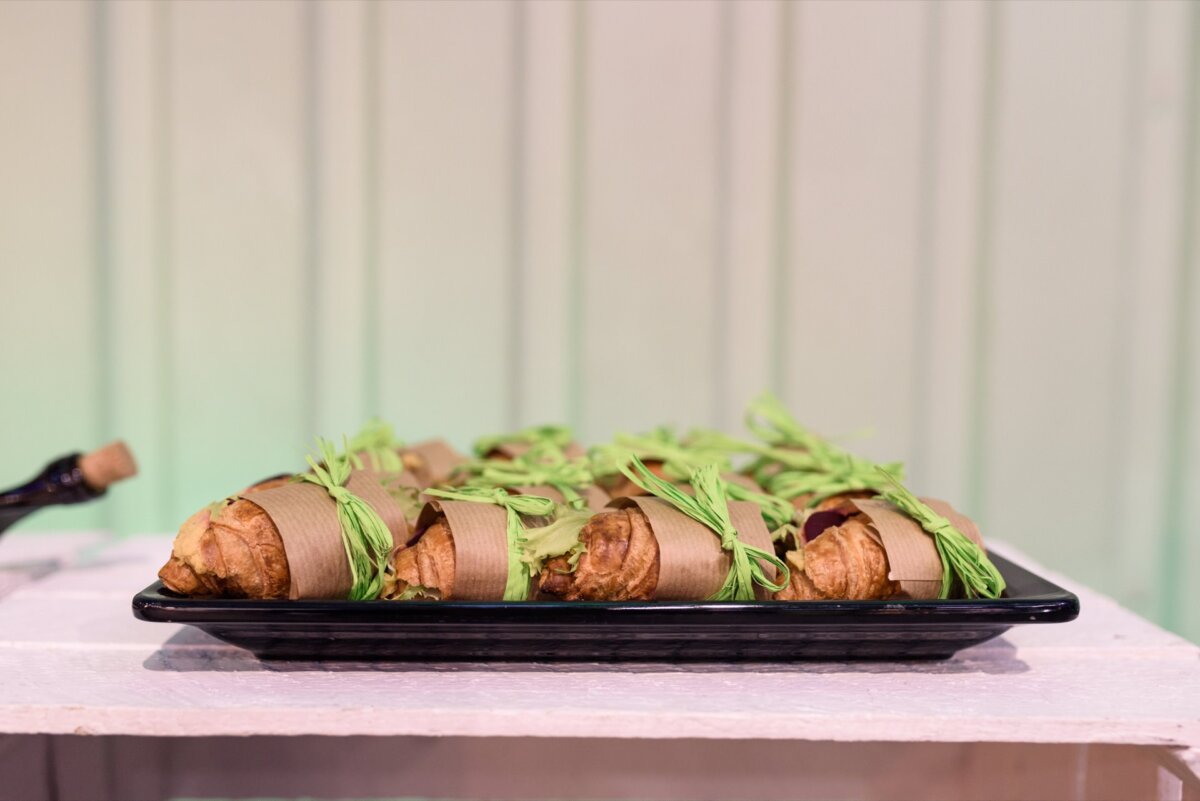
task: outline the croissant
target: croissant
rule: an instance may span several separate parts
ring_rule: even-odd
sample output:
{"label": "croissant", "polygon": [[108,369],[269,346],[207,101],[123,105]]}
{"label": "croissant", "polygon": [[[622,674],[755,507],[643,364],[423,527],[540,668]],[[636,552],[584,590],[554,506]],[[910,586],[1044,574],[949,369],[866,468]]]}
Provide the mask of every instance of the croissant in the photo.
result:
{"label": "croissant", "polygon": [[[610,475],[595,477],[596,484],[608,494],[610,498],[615,498],[640,496],[649,494],[645,490],[619,471]],[[644,464],[650,472],[659,477],[668,480],[672,480],[665,472],[663,462],[658,460],[644,460]]]}
{"label": "croissant", "polygon": [[[173,544],[171,557],[158,574],[166,588],[185,595],[260,598],[288,598],[291,580],[288,562],[278,530],[265,511],[250,501],[239,498],[221,508],[215,520],[211,508],[202,509],[184,522]],[[260,485],[246,490],[244,495],[269,487]]]}
{"label": "croissant", "polygon": [[652,599],[658,581],[659,553],[657,541],[644,514],[636,506],[623,509],[601,512],[591,517],[580,532],[580,540],[586,549],[573,571],[565,555],[548,560],[537,579],[541,593],[563,600],[618,601]]}
{"label": "croissant", "polygon": [[440,514],[414,544],[400,549],[394,554],[390,573],[385,578],[384,599],[393,600],[416,595],[447,600],[453,599],[455,571],[455,556],[453,535],[445,514]]}
{"label": "croissant", "polygon": [[790,569],[789,585],[775,594],[775,600],[872,600],[892,597],[900,591],[900,585],[888,579],[889,567],[887,555],[874,532],[870,528],[866,516],[856,515],[835,526],[829,527],[800,549],[788,552],[787,559]]}
{"label": "croissant", "polygon": [[[243,497],[291,483],[293,476],[283,475],[264,480],[219,503],[198,511],[183,523],[173,543],[171,556],[157,574],[166,588],[183,595],[197,596],[265,599],[288,598],[291,590],[292,578],[282,537],[270,515],[251,500]],[[388,494],[410,510],[416,489],[390,485]]]}

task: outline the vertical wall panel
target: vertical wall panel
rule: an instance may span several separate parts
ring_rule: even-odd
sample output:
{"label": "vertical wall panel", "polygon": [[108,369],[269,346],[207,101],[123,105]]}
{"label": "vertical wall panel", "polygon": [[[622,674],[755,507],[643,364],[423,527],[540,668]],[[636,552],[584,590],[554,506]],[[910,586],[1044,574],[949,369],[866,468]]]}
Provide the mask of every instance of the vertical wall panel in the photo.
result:
{"label": "vertical wall panel", "polygon": [[1172,308],[1178,266],[1184,172],[1179,167],[1183,153],[1188,61],[1187,8],[1182,4],[1132,4],[1126,8],[1130,83],[1125,135],[1132,159],[1124,198],[1120,273],[1111,311],[1112,333],[1107,343],[1112,349],[1113,367],[1109,431],[1113,439],[1109,478],[1103,489],[1113,517],[1103,536],[1107,552],[1104,581],[1129,606],[1144,614],[1159,611],[1160,533],[1165,522],[1167,453],[1171,436],[1168,393],[1171,383]]}
{"label": "vertical wall panel", "polygon": [[258,478],[297,467],[308,444],[312,404],[306,384],[305,326],[322,325],[306,305],[302,223],[304,154],[301,71],[302,7],[291,3],[213,3],[171,4],[172,69],[172,253],[175,354],[173,360],[178,480],[174,508],[178,516]]}
{"label": "vertical wall panel", "polygon": [[725,156],[728,172],[728,197],[725,204],[726,218],[717,222],[728,227],[724,269],[729,277],[728,292],[717,300],[724,304],[727,321],[727,375],[716,376],[720,393],[717,424],[729,431],[741,431],[744,406],[751,398],[772,385],[770,355],[772,292],[771,280],[774,270],[776,172],[779,167],[779,127],[783,6],[779,3],[726,2],[730,56],[728,127]]}
{"label": "vertical wall panel", "polygon": [[1187,8],[1188,18],[1179,28],[1188,32],[1186,43],[1187,61],[1183,125],[1181,129],[1185,144],[1180,170],[1187,177],[1180,198],[1181,231],[1176,266],[1180,296],[1177,336],[1180,394],[1176,400],[1181,417],[1176,434],[1183,449],[1173,487],[1180,508],[1175,530],[1167,529],[1168,541],[1162,557],[1170,562],[1161,566],[1160,574],[1167,572],[1167,591],[1163,600],[1160,619],[1193,639],[1200,639],[1200,605],[1195,578],[1200,569],[1200,494],[1195,490],[1200,484],[1200,10],[1193,4]]}
{"label": "vertical wall panel", "polygon": [[1102,499],[1106,460],[1111,458],[1110,389],[1113,385],[1110,332],[1119,270],[1122,201],[1119,169],[1097,170],[1097,165],[1120,165],[1127,154],[1123,138],[1127,72],[1126,8],[1120,4],[1005,5],[995,197],[993,268],[988,289],[990,336],[988,391],[980,413],[986,428],[983,480],[982,518],[992,535],[1017,542],[1048,562],[1089,580],[1097,578],[1115,536]]}
{"label": "vertical wall panel", "polygon": [[316,432],[326,436],[352,435],[368,416],[375,413],[365,396],[367,360],[371,351],[364,340],[369,334],[365,316],[375,299],[369,296],[366,281],[366,173],[371,167],[367,158],[367,65],[368,5],[361,0],[332,2],[324,0],[309,7],[307,23],[312,26],[311,52],[307,53],[306,87],[311,141],[308,164],[316,230],[310,233],[317,271],[315,315],[320,322],[321,335],[316,342]]}
{"label": "vertical wall panel", "polygon": [[715,217],[716,94],[713,79],[718,38],[719,7],[714,3],[676,2],[657,4],[596,3],[588,6],[586,200],[584,273],[583,380],[580,390],[583,435],[589,440],[606,439],[618,430],[643,430],[663,421],[686,427],[711,422],[713,407],[709,370],[713,354],[713,252]]}
{"label": "vertical wall panel", "polygon": [[162,117],[160,75],[155,61],[163,44],[163,14],[148,0],[108,4],[107,47],[111,77],[106,120],[111,182],[108,193],[100,200],[107,205],[112,232],[109,259],[112,271],[113,373],[113,431],[128,442],[139,462],[139,478],[112,490],[113,526],[119,532],[168,530],[178,522],[166,506],[169,434],[162,390],[165,380],[163,347],[171,341],[158,329],[170,312],[161,308],[168,279],[167,266],[156,262],[165,211],[155,194],[165,166],[158,148]]}
{"label": "vertical wall panel", "polygon": [[874,436],[853,446],[873,458],[905,458],[910,447],[911,391],[914,353],[914,279],[918,249],[916,230],[920,195],[921,101],[925,8],[917,3],[877,4],[814,3],[799,5],[795,97],[794,191],[788,314],[781,327],[786,340],[783,389],[793,408],[816,429],[831,436],[846,435],[868,425]]}
{"label": "vertical wall panel", "polygon": [[937,94],[930,106],[929,136],[934,147],[929,203],[932,215],[927,265],[927,285],[917,287],[916,314],[926,316],[921,330],[928,339],[918,342],[916,375],[926,386],[914,387],[915,437],[911,480],[918,491],[945,498],[962,507],[967,502],[968,438],[972,349],[974,272],[978,229],[980,170],[987,40],[985,4],[964,2],[930,6],[936,39],[933,83],[929,88]]}
{"label": "vertical wall panel", "polygon": [[[510,172],[507,167],[510,89],[510,5],[462,2],[413,2],[382,5],[382,82],[380,292],[381,362],[379,366],[384,414],[407,436],[443,435],[460,444],[505,427],[510,370],[508,293]],[[522,378],[534,384],[540,379],[535,372]]]}
{"label": "vertical wall panel", "polygon": [[523,311],[517,323],[521,328],[522,364],[537,380],[519,381],[518,425],[567,420],[570,345],[569,285],[573,187],[572,182],[573,134],[573,37],[578,7],[566,2],[525,4],[525,48],[523,102],[522,210],[517,219],[523,239]]}
{"label": "vertical wall panel", "polygon": [[[0,487],[21,482],[53,456],[94,447],[105,434],[98,410],[106,400],[95,396],[105,356],[95,347],[105,337],[94,304],[103,276],[97,275],[94,203],[95,162],[93,60],[95,53],[95,9],[88,3],[0,3],[0,107],[3,111],[0,155],[0,293],[5,302],[0,321],[0,372],[4,377],[0,400],[0,447],[3,457]],[[29,522],[40,528],[92,527],[104,519],[105,505],[45,511]]]}

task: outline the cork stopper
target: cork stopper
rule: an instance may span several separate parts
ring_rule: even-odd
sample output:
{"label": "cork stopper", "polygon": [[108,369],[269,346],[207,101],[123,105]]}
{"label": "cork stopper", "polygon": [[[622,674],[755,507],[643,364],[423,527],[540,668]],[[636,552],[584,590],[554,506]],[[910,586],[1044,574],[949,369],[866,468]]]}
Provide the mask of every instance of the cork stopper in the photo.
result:
{"label": "cork stopper", "polygon": [[102,491],[112,484],[136,475],[137,466],[133,456],[123,441],[115,441],[81,457],[79,461],[79,467],[87,484],[94,490]]}

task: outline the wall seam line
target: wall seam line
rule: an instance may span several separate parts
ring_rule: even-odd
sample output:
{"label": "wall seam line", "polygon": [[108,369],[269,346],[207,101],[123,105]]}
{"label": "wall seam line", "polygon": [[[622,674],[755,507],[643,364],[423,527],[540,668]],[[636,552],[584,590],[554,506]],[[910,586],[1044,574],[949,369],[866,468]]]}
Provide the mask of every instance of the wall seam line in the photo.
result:
{"label": "wall seam line", "polygon": [[1197,174],[1200,170],[1200,60],[1200,5],[1192,4],[1190,9],[1189,53],[1182,151],[1180,155],[1184,177],[1181,183],[1180,223],[1176,270],[1175,305],[1172,311],[1173,328],[1169,395],[1168,436],[1165,497],[1166,509],[1162,553],[1159,612],[1162,626],[1177,631],[1183,620],[1180,608],[1182,599],[1185,510],[1188,472],[1191,466],[1188,452],[1191,442],[1192,351],[1194,334],[1189,305],[1193,303],[1196,287],[1195,219],[1198,200]]}
{"label": "wall seam line", "polygon": [[969,393],[971,414],[967,440],[968,485],[967,490],[968,510],[981,521],[986,517],[986,454],[990,380],[989,364],[993,323],[993,311],[991,294],[994,265],[994,238],[996,223],[996,205],[995,178],[999,156],[998,137],[1002,44],[1003,7],[998,3],[986,6],[983,98],[981,112],[978,183],[976,201],[976,236],[974,264],[972,352]]}
{"label": "wall seam line", "polygon": [[775,179],[774,186],[774,237],[772,258],[770,324],[771,340],[768,344],[770,356],[770,388],[786,402],[789,394],[789,386],[785,379],[791,353],[786,337],[787,331],[784,323],[791,296],[792,240],[792,140],[794,129],[793,88],[795,19],[792,2],[780,0],[779,51],[777,71]]}

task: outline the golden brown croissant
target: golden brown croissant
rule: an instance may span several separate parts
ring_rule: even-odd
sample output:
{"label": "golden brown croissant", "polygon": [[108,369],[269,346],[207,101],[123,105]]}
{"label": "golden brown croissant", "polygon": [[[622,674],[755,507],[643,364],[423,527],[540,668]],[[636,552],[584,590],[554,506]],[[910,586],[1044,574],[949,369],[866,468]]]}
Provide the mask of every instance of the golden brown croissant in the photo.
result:
{"label": "golden brown croissant", "polygon": [[617,601],[634,600],[652,600],[658,582],[659,554],[657,541],[644,514],[636,506],[624,509],[601,512],[591,517],[580,532],[580,539],[586,549],[579,559],[576,568],[572,571],[566,556],[555,557],[547,562],[539,577],[539,589],[545,594],[566,600]]}
{"label": "golden brown croissant", "polygon": [[399,599],[415,592],[419,596],[449,600],[453,598],[455,570],[455,558],[453,534],[445,515],[441,513],[418,540],[410,546],[399,549],[394,555],[390,574],[386,577],[383,599]]}
{"label": "golden brown croissant", "polygon": [[158,573],[166,588],[185,595],[260,598],[288,598],[291,581],[288,562],[279,533],[267,513],[249,500],[238,499],[221,507],[216,520],[212,520],[212,510],[208,507],[196,513],[183,524],[174,542],[170,559]]}
{"label": "golden brown croissant", "polygon": [[[292,483],[292,476],[286,475],[267,479],[251,486],[234,496],[197,512],[182,525],[173,544],[171,556],[159,572],[159,578],[168,589],[184,595],[265,599],[288,598],[292,580],[284,544],[276,525],[265,511],[251,500],[243,497]],[[404,487],[388,488],[394,498],[407,491]]]}
{"label": "golden brown croissant", "polygon": [[900,592],[899,584],[888,579],[889,565],[886,553],[864,515],[856,515],[835,526],[829,527],[799,550],[787,553],[790,570],[789,585],[774,595],[776,600],[868,600],[889,598]]}

